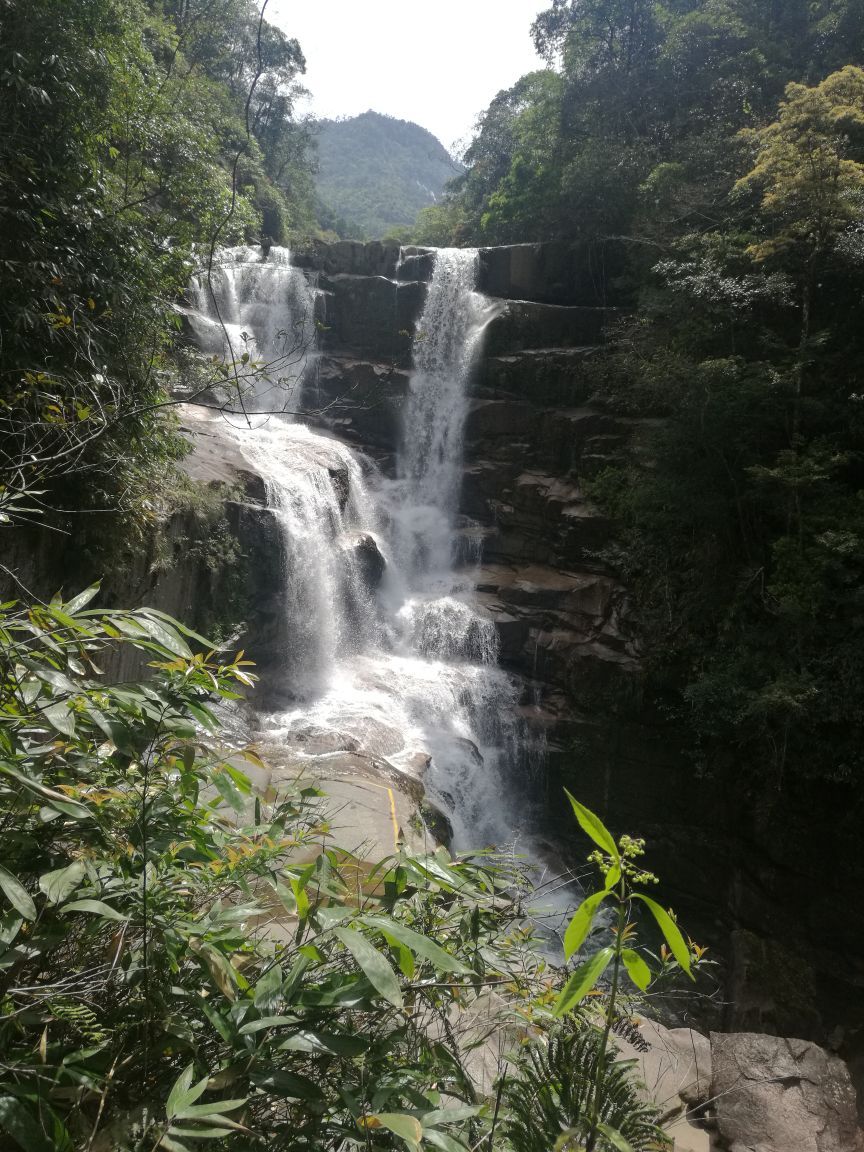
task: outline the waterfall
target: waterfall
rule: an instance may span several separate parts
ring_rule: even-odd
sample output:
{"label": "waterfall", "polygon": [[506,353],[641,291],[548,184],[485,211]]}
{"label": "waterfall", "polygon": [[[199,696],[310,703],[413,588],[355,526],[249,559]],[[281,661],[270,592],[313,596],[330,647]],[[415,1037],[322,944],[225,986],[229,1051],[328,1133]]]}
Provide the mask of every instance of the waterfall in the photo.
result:
{"label": "waterfall", "polygon": [[191,307],[185,311],[200,349],[225,360],[234,384],[222,387],[220,397],[230,411],[259,413],[289,411],[315,348],[315,302],[302,271],[291,266],[289,249],[273,245],[265,256],[261,248],[244,246],[218,252],[210,268],[195,273],[187,292]]}
{"label": "waterfall", "polygon": [[[498,666],[495,625],[472,605],[468,582],[454,565],[454,535],[462,462],[462,440],[471,367],[495,307],[475,290],[477,251],[444,249],[437,253],[425,307],[415,333],[414,358],[395,479],[386,479],[364,455],[287,417],[271,417],[259,427],[228,428],[245,455],[266,480],[269,506],[280,524],[283,547],[285,638],[283,681],[294,702],[286,710],[259,718],[268,738],[298,748],[314,733],[317,747],[357,749],[406,774],[421,775],[426,791],[449,816],[458,850],[511,841],[517,821],[509,807],[507,778],[520,762],[522,737],[518,716],[519,688]],[[192,326],[205,352],[224,346],[220,317],[230,336],[260,356],[278,360],[280,333],[303,331],[314,310],[311,291],[283,250],[234,249],[222,256],[210,279],[215,291],[200,276],[192,288]],[[277,372],[266,378],[256,397],[272,405],[273,393],[285,387]]]}

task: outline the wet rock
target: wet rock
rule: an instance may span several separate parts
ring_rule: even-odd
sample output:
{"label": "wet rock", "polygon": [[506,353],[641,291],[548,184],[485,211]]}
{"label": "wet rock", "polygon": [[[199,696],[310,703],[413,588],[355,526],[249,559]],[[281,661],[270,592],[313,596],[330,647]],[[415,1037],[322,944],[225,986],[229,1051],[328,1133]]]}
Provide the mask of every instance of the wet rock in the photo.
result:
{"label": "wet rock", "polygon": [[340,549],[365,588],[370,591],[376,589],[380,584],[386,569],[386,561],[373,537],[366,533],[353,533],[340,540]]}
{"label": "wet rock", "polygon": [[401,281],[422,281],[427,282],[431,279],[434,268],[436,250],[411,246],[402,247],[401,262],[397,265],[395,274],[397,279]]}
{"label": "wet rock", "polygon": [[307,725],[292,730],[286,738],[286,745],[302,750],[304,754],[314,756],[337,752],[361,752],[360,740],[346,733],[317,727],[313,725]]}
{"label": "wet rock", "polygon": [[719,1135],[728,1152],[857,1152],[864,1147],[858,1127],[855,1092],[845,1063],[811,1042],[749,1033],[721,1034],[711,1032],[712,1085],[711,1090]]}
{"label": "wet rock", "polygon": [[531,349],[582,347],[601,343],[604,326],[616,317],[613,309],[582,307],[571,307],[522,301],[511,301],[503,312],[492,320],[488,326],[485,347],[486,356],[499,356]]}
{"label": "wet rock", "polygon": [[613,241],[599,241],[576,243],[550,241],[480,249],[478,283],[479,290],[495,297],[572,305],[603,305],[625,302],[619,283],[626,259],[624,245]]}
{"label": "wet rock", "polygon": [[398,283],[380,276],[338,274],[321,278],[318,285],[324,294],[324,330],[321,336],[321,351],[352,355],[367,359],[388,361],[394,364],[409,364],[413,331],[425,299],[426,285],[416,282]]}
{"label": "wet rock", "polygon": [[308,249],[292,253],[292,261],[295,266],[332,275],[348,274],[352,275],[394,277],[399,256],[399,246],[378,241],[365,242],[344,240],[330,243],[315,240]]}
{"label": "wet rock", "polygon": [[419,811],[424,824],[437,843],[449,847],[453,839],[453,827],[447,815],[427,798],[421,803]]}

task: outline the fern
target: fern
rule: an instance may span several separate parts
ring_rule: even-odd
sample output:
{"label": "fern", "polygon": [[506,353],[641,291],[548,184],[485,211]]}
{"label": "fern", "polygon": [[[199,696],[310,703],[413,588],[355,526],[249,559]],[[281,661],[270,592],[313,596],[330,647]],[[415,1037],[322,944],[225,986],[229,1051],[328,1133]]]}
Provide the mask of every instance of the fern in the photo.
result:
{"label": "fern", "polygon": [[[505,1134],[514,1152],[548,1152],[557,1148],[569,1150],[583,1148],[589,1133],[589,1113],[593,1083],[601,1059],[599,1122],[619,1131],[635,1152],[651,1152],[672,1147],[671,1143],[657,1123],[658,1110],[640,1099],[631,1075],[631,1064],[616,1059],[614,1052],[606,1051],[601,1055],[601,1034],[594,1026],[580,1022],[553,1034],[546,1046],[538,1044],[530,1047],[517,1065],[518,1075],[504,1082],[501,1091]],[[596,1152],[614,1152],[614,1146],[601,1134],[597,1134]]]}

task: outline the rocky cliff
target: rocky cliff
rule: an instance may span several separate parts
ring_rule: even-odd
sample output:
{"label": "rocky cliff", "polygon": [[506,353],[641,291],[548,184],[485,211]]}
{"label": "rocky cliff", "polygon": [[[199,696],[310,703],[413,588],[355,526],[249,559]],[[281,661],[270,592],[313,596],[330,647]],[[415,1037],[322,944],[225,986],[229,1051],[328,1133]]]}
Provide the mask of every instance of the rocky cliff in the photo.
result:
{"label": "rocky cliff", "polygon": [[[840,835],[854,843],[855,829],[843,829],[844,794],[814,796],[804,786],[768,802],[731,787],[722,763],[700,774],[681,749],[681,736],[658,699],[648,696],[638,645],[638,622],[628,613],[627,592],[603,558],[615,540],[615,528],[584,494],[585,482],[627,448],[639,448],[651,425],[614,416],[594,402],[596,370],[607,324],[629,303],[621,281],[622,253],[613,246],[538,244],[481,250],[479,289],[501,301],[501,310],[488,329],[466,426],[461,529],[466,558],[477,558],[477,596],[498,625],[502,662],[524,680],[525,715],[545,732],[549,748],[541,778],[531,783],[535,819],[554,843],[566,842],[573,828],[559,800],[565,784],[618,828],[646,835],[666,893],[690,929],[722,959],[729,1006],[718,1012],[723,1026],[798,1035],[836,1045],[854,1063],[861,1044],[863,967],[855,941],[864,930],[856,866],[837,876],[828,846]],[[410,361],[411,338],[432,264],[429,251],[347,243],[314,248],[302,260],[321,291],[322,353],[309,401],[321,425],[370,454],[385,469],[392,465]]]}
{"label": "rocky cliff", "polygon": [[[541,244],[482,250],[479,288],[500,302],[475,373],[466,428],[460,530],[467,570],[474,569],[478,598],[497,626],[503,664],[522,679],[525,718],[546,738],[546,763],[526,788],[533,821],[556,847],[572,842],[573,826],[561,799],[564,784],[618,829],[646,835],[667,896],[692,934],[722,960],[727,1005],[712,1021],[729,1029],[802,1036],[837,1049],[856,1067],[864,1062],[861,874],[845,793],[813,795],[803,786],[767,803],[730,786],[728,764],[697,774],[661,701],[649,694],[640,658],[638,621],[628,609],[627,591],[603,558],[615,540],[615,527],[585,495],[585,482],[629,447],[638,447],[651,426],[606,413],[593,399],[605,328],[628,302],[619,285],[621,257],[614,247]],[[194,508],[177,510],[164,522],[149,554],[108,575],[113,599],[147,600],[202,627],[215,617],[247,620],[242,642],[260,667],[264,702],[276,683],[266,675],[282,648],[281,575],[277,534],[261,482],[212,422],[186,410],[183,422],[196,447],[186,467],[195,481],[215,495],[237,555],[212,554],[215,521]],[[316,246],[296,258],[319,289],[320,355],[303,404],[320,426],[372,456],[385,472],[393,467],[415,328],[435,257],[427,250],[345,242]],[[86,558],[26,536],[5,559],[31,585],[50,570],[74,587],[90,577]],[[838,874],[831,845],[841,841],[851,864]]]}

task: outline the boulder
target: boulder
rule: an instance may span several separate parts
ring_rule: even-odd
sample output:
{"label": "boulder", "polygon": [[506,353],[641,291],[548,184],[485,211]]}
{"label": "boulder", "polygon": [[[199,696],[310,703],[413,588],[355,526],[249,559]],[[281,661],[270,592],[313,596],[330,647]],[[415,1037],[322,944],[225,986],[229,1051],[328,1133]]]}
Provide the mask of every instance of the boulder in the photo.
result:
{"label": "boulder", "polygon": [[864,1145],[857,1121],[856,1096],[845,1062],[811,1042],[752,1033],[719,1034],[711,1032],[712,1087],[711,1094],[721,1146],[731,1152],[860,1152]]}
{"label": "boulder", "polygon": [[386,569],[386,561],[373,536],[367,533],[352,533],[344,537],[340,542],[340,549],[348,561],[353,571],[359,578],[366,589],[371,591],[377,588],[380,584]]}

